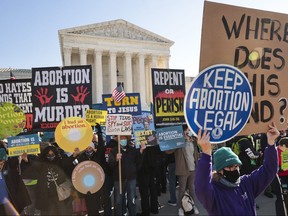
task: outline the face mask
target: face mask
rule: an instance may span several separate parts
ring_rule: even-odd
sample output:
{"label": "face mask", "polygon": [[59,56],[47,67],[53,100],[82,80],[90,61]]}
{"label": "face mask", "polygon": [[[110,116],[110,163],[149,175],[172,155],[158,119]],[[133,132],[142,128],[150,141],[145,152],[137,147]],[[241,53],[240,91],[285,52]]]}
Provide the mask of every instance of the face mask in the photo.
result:
{"label": "face mask", "polygon": [[85,153],[87,156],[91,156],[93,153],[93,151],[85,151]]}
{"label": "face mask", "polygon": [[240,176],[240,171],[237,169],[233,171],[228,171],[224,169],[223,170],[223,175],[226,180],[232,183],[235,183],[238,179]]}
{"label": "face mask", "polygon": [[53,161],[55,159],[55,155],[47,155],[47,157],[46,157],[49,161]]}
{"label": "face mask", "polygon": [[188,134],[188,136],[192,137],[193,135],[192,131],[189,131]]}
{"label": "face mask", "polygon": [[127,140],[120,140],[120,145],[124,147],[127,145]]}

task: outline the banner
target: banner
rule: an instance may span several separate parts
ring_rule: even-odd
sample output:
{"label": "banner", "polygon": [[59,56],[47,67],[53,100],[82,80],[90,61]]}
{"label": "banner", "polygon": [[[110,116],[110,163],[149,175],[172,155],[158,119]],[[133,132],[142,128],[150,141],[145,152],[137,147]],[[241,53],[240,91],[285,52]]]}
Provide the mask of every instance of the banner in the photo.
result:
{"label": "banner", "polygon": [[165,151],[174,149],[181,148],[186,146],[185,141],[184,135],[183,134],[183,130],[182,126],[171,126],[169,127],[165,127],[157,129],[156,130],[157,137],[161,151]]}
{"label": "banner", "polygon": [[131,135],[132,133],[132,117],[131,115],[109,114],[108,114],[106,118],[106,135]]}
{"label": "banner", "polygon": [[249,81],[253,92],[253,106],[249,120],[239,135],[246,135],[254,133],[266,133],[267,129],[267,125],[273,121],[276,125],[278,129],[283,130],[287,129],[287,106],[288,90],[286,92],[288,76],[287,57],[288,53],[287,44],[287,23],[288,15],[284,14],[233,6],[206,1],[205,0],[204,5],[201,46],[200,65],[200,71],[212,65],[219,64],[227,64],[238,68],[245,74]]}
{"label": "banner", "polygon": [[84,66],[77,66],[42,68],[32,68],[32,90],[33,116],[34,120],[33,125],[33,129],[44,130],[51,130],[55,129],[58,123],[62,120],[68,117],[85,117],[86,110],[92,106],[92,72],[91,65]]}
{"label": "banner", "polygon": [[155,118],[154,118],[156,126],[166,125],[185,124],[184,113],[184,108],[185,86],[185,75],[184,70],[168,69],[162,69],[152,68],[152,84],[153,94],[154,112]]}
{"label": "banner", "polygon": [[106,110],[107,110],[108,114],[124,114],[137,115],[141,115],[141,105],[140,94],[138,93],[126,93],[126,96],[119,102],[118,102],[114,100],[113,101],[112,94],[103,94],[102,97],[103,104],[102,108]]}
{"label": "banner", "polygon": [[40,140],[38,134],[32,134],[28,135],[24,135],[20,136],[10,137],[7,138],[8,144],[8,155],[11,156],[18,156],[24,154],[22,153],[33,154],[39,154],[40,152]]}
{"label": "banner", "polygon": [[0,102],[9,102],[14,104],[21,108],[25,114],[26,118],[26,124],[24,130],[28,131],[33,129],[32,128],[32,124],[33,120],[32,114],[33,110],[32,111],[33,106],[32,101],[32,96],[31,79],[16,79],[12,80],[8,79],[10,80],[0,80]]}

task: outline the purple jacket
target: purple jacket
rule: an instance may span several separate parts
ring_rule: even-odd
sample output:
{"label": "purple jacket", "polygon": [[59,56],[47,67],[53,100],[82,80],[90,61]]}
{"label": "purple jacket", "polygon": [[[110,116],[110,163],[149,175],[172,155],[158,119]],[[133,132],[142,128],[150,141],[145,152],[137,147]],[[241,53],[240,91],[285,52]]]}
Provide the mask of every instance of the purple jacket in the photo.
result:
{"label": "purple jacket", "polygon": [[217,182],[212,180],[212,157],[206,154],[202,154],[202,156],[198,162],[195,175],[195,192],[197,197],[207,211],[209,215],[256,215],[256,209],[255,198],[264,191],[267,186],[271,183],[277,173],[278,165],[277,151],[275,146],[268,146],[265,151],[265,156],[263,165],[249,175],[244,175],[240,177],[242,179],[238,187],[228,187],[219,182]]}

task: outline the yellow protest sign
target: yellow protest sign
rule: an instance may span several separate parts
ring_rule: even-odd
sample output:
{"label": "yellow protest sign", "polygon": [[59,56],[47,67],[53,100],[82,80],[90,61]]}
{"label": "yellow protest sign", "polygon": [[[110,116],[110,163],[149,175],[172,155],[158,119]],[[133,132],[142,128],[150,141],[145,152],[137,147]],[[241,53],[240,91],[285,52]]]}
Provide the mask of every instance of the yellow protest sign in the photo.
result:
{"label": "yellow protest sign", "polygon": [[101,125],[105,125],[106,121],[106,119],[107,111],[103,110],[99,110],[90,109],[86,110],[86,120],[91,126],[95,126],[96,124],[97,123]]}
{"label": "yellow protest sign", "polygon": [[81,151],[91,144],[93,135],[92,127],[91,126],[85,119],[78,117],[70,117],[63,119],[57,126],[55,132],[55,140],[58,145],[64,150],[68,152],[73,152],[76,147],[78,147]]}
{"label": "yellow protest sign", "polygon": [[25,127],[26,122],[26,118],[25,114],[21,108],[16,105],[12,103],[6,102],[1,102],[0,105],[0,139],[3,139],[8,137],[9,136],[15,136],[22,132],[24,127]]}

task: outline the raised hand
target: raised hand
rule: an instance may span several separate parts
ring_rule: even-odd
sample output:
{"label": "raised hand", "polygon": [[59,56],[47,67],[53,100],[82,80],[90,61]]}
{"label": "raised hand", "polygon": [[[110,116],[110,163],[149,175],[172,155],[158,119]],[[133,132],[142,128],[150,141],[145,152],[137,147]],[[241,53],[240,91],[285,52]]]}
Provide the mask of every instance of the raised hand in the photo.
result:
{"label": "raised hand", "polygon": [[207,130],[204,130],[203,134],[201,128],[198,132],[198,137],[197,142],[198,144],[201,148],[203,153],[210,155],[212,154],[210,139],[210,132],[207,132]]}
{"label": "raised hand", "polygon": [[74,150],[73,155],[74,159],[75,158],[80,154],[80,150],[77,146]]}
{"label": "raised hand", "polygon": [[77,95],[75,95],[71,94],[71,95],[73,98],[75,103],[77,102],[81,102],[79,103],[83,104],[87,95],[91,93],[89,92],[87,92],[87,88],[88,87],[84,88],[83,84],[82,86],[79,87],[79,86],[76,87]]}
{"label": "raised hand", "polygon": [[35,98],[36,96],[39,100],[42,106],[46,104],[49,104],[51,100],[53,97],[53,95],[52,95],[49,97],[47,96],[48,92],[48,88],[42,88],[41,86],[40,91],[38,90],[36,90],[37,94],[35,94]]}
{"label": "raised hand", "polygon": [[268,144],[272,146],[273,144],[274,146],[275,141],[278,137],[280,134],[279,130],[276,127],[274,122],[273,121],[271,125],[268,125],[269,128],[267,132],[267,138]]}

